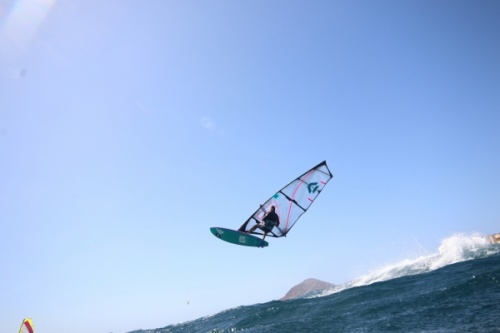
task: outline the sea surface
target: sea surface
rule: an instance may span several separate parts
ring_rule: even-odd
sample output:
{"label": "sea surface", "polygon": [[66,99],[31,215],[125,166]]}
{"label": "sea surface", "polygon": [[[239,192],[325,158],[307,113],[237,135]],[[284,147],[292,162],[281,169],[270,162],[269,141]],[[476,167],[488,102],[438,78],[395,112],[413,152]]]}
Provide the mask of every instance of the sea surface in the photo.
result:
{"label": "sea surface", "polygon": [[277,301],[235,308],[195,320],[162,328],[134,331],[134,333],[201,332],[213,333],[240,332],[271,332],[275,333],[296,332],[443,332],[500,332],[500,244],[489,244],[484,237],[471,235],[455,235],[442,241],[439,251],[383,267],[371,273],[334,288],[307,295],[303,298],[285,301]]}

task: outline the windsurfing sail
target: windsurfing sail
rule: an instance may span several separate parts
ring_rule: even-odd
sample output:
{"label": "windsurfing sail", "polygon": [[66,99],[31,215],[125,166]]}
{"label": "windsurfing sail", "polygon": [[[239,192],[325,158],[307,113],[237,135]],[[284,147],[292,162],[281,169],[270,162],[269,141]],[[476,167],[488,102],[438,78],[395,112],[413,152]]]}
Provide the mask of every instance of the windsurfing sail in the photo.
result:
{"label": "windsurfing sail", "polygon": [[26,318],[24,319],[23,320],[21,326],[19,330],[19,333],[34,333],[34,328],[33,323],[31,318]]}
{"label": "windsurfing sail", "polygon": [[[282,237],[286,235],[299,219],[308,209],[323,189],[333,176],[328,167],[325,160],[295,179],[285,186],[269,199],[247,219],[238,230],[244,232],[250,227],[256,223],[263,223],[263,218],[273,205],[280,220],[279,226],[274,227],[272,231],[268,233],[268,236],[277,237]],[[259,234],[263,234],[258,230],[252,233]]]}

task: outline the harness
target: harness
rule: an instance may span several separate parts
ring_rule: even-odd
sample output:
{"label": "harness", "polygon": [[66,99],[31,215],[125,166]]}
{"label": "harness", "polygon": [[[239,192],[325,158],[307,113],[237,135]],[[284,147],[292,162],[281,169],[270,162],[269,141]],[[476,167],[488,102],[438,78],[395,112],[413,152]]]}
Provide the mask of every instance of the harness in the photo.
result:
{"label": "harness", "polygon": [[263,230],[268,232],[272,230],[275,225],[276,227],[276,221],[270,220],[264,220],[265,224],[264,225]]}

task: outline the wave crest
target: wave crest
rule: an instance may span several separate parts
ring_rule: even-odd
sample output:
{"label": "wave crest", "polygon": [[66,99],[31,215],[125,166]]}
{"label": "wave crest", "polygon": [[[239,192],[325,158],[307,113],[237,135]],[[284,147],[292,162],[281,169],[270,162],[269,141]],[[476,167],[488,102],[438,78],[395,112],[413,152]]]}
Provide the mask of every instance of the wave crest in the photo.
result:
{"label": "wave crest", "polygon": [[309,297],[317,297],[326,296],[349,288],[363,286],[400,277],[425,273],[431,271],[456,263],[468,260],[481,258],[500,252],[500,246],[490,243],[486,237],[479,234],[475,233],[470,235],[460,234],[455,234],[442,240],[437,252],[411,259],[405,259],[396,263],[386,265],[370,273],[357,278],[347,283],[330,288]]}

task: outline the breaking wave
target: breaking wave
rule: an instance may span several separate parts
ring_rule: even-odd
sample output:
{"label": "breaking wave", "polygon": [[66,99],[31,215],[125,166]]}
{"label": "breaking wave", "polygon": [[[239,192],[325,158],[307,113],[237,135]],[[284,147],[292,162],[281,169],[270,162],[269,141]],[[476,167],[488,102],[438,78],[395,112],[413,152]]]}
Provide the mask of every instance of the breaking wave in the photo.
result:
{"label": "breaking wave", "polygon": [[467,235],[463,234],[455,234],[442,240],[437,252],[421,256],[411,259],[405,259],[399,262],[392,264],[388,264],[369,273],[344,284],[340,285],[308,295],[307,298],[311,298],[325,296],[345,290],[354,287],[366,286],[378,282],[385,281],[405,276],[421,274],[435,270],[443,267],[449,265],[468,260],[483,258],[500,252],[500,246],[497,244],[491,244],[484,235],[476,234]]}

